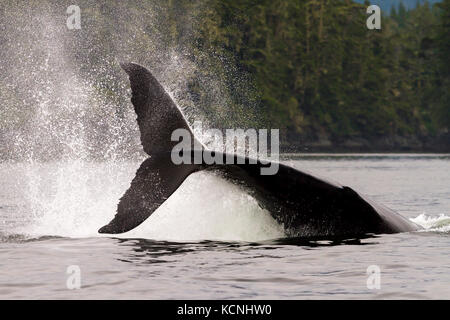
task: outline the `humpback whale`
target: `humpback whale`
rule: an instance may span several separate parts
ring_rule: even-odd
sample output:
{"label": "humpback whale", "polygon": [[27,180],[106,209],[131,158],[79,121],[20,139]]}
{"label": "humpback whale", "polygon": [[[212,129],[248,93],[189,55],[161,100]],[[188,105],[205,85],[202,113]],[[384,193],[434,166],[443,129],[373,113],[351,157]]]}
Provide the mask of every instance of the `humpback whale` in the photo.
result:
{"label": "humpback whale", "polygon": [[[260,206],[268,211],[277,222],[283,225],[287,236],[292,237],[358,237],[366,235],[415,231],[421,228],[392,210],[358,193],[349,187],[327,181],[279,162],[276,175],[261,175],[261,168],[271,166],[270,162],[257,160],[253,161],[247,157],[234,154],[233,164],[208,164],[203,161],[197,165],[194,160],[190,163],[174,164],[170,157],[177,142],[170,139],[173,130],[182,129],[188,130],[193,142],[198,142],[181,111],[150,71],[140,65],[132,63],[121,63],[121,67],[129,76],[132,96],[131,101],[134,107],[140,132],[140,138],[144,151],[150,156],[140,165],[130,186],[118,203],[116,215],[108,224],[99,229],[100,233],[116,234],[126,232],[138,226],[172,195],[189,175],[200,170],[208,170],[217,172],[224,178],[242,187],[257,200]],[[188,156],[193,158],[199,153],[204,156],[226,157],[231,155],[210,150],[203,146],[199,149],[192,148]]]}

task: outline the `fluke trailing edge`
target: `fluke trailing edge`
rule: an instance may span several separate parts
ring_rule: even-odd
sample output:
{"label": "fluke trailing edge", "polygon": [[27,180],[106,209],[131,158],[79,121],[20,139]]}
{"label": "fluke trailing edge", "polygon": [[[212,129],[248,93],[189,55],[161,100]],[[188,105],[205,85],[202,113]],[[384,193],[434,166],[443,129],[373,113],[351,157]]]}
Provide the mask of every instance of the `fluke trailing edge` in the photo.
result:
{"label": "fluke trailing edge", "polygon": [[[199,164],[174,164],[171,158],[172,150],[178,142],[171,141],[172,132],[177,129],[186,129],[192,137],[192,141],[201,145],[194,136],[181,112],[160,84],[147,69],[134,63],[120,64],[129,76],[132,93],[131,100],[134,106],[140,131],[141,142],[145,151],[150,157],[141,164],[129,188],[120,200],[115,217],[109,224],[101,228],[98,232],[115,234],[126,232],[136,227],[151,215],[160,205],[170,197],[190,174],[202,170],[213,170],[220,173],[224,178],[242,186],[259,202],[260,206],[268,210],[276,221],[284,226],[287,236],[304,237],[348,237],[372,234],[404,232],[416,230],[420,227],[390,209],[378,204],[347,187],[328,182],[280,163],[276,175],[261,175],[261,168],[271,166],[271,163],[256,161],[234,155],[234,164],[207,164],[203,162]],[[199,151],[203,156],[227,157],[228,155],[208,150],[203,146],[200,150],[191,150],[189,156],[194,157]]]}

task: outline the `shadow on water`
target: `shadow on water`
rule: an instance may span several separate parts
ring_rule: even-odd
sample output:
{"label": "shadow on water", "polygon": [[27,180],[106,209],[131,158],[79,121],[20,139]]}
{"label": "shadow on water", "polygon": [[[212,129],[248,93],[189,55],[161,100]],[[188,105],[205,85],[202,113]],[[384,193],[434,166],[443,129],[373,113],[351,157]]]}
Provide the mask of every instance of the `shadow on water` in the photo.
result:
{"label": "shadow on water", "polygon": [[279,245],[285,245],[300,246],[306,249],[310,248],[323,247],[337,246],[342,245],[370,245],[377,244],[377,242],[366,242],[363,240],[372,239],[376,239],[381,236],[370,234],[360,236],[354,237],[306,237],[286,238],[278,239],[270,241],[274,244]]}
{"label": "shadow on water", "polygon": [[273,250],[288,246],[295,246],[302,250],[311,250],[316,248],[337,246],[344,245],[375,245],[379,243],[375,241],[366,241],[379,238],[379,236],[369,234],[363,236],[348,238],[331,237],[325,238],[321,237],[295,238],[284,238],[269,240],[258,242],[239,242],[213,241],[209,240],[194,242],[179,242],[132,238],[127,239],[121,238],[114,238],[120,246],[128,246],[131,250],[127,259],[122,258],[118,259],[119,261],[132,263],[138,262],[153,263],[161,263],[170,262],[169,257],[188,254],[188,253],[209,251],[214,252],[238,252],[256,250]]}

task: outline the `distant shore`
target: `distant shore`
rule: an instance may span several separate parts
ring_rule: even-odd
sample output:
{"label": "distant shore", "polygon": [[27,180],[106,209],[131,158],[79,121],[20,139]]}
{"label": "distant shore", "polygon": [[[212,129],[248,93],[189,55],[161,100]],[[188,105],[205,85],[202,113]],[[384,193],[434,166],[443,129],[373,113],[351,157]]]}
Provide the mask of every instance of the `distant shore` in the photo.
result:
{"label": "distant shore", "polygon": [[436,137],[419,137],[415,136],[405,137],[398,136],[388,137],[382,137],[377,139],[353,138],[340,141],[334,141],[327,139],[321,139],[306,141],[300,138],[282,142],[280,148],[281,152],[325,153],[399,153],[450,153],[450,132]]}

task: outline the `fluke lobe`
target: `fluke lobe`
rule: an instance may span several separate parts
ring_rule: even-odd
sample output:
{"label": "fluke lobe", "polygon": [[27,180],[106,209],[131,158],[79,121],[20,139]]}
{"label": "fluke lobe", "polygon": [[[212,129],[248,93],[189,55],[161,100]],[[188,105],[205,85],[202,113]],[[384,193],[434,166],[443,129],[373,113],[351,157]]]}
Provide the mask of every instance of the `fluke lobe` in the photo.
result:
{"label": "fluke lobe", "polygon": [[[136,227],[146,219],[165,201],[170,197],[190,174],[202,170],[213,170],[219,173],[223,178],[241,186],[258,201],[260,206],[268,210],[276,221],[284,226],[287,236],[296,237],[356,237],[368,234],[375,234],[417,231],[420,227],[388,208],[376,203],[348,187],[329,182],[280,163],[278,171],[275,175],[261,175],[261,168],[270,166],[270,163],[249,163],[249,159],[234,155],[234,164],[174,164],[171,159],[171,151],[178,141],[171,141],[172,132],[177,129],[185,129],[189,131],[193,141],[197,141],[181,112],[153,75],[145,67],[132,63],[125,63],[120,65],[129,76],[132,94],[131,100],[135,110],[140,131],[140,138],[144,150],[150,157],[141,164],[129,188],[120,200],[115,217],[110,223],[100,229],[100,233],[116,234],[126,232]],[[203,149],[191,152],[191,157],[197,152],[211,155],[214,151]]]}

